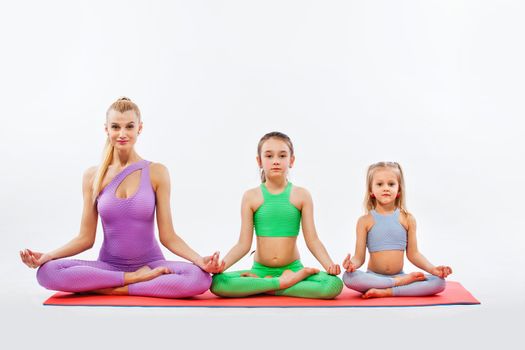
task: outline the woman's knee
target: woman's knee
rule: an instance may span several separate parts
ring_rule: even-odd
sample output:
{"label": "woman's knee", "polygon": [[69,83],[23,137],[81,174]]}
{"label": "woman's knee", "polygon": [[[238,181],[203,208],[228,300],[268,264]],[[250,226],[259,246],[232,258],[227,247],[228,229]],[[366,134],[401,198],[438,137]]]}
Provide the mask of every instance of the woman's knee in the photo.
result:
{"label": "woman's knee", "polygon": [[37,271],[36,277],[39,284],[43,287],[47,289],[56,290],[63,290],[59,284],[60,280],[57,275],[59,270],[61,269],[61,265],[59,260],[51,260],[40,266]]}
{"label": "woman's knee", "polygon": [[191,265],[192,272],[190,270],[190,276],[192,277],[189,282],[189,284],[196,294],[201,294],[207,291],[210,287],[212,283],[212,277],[208,272],[204,271],[197,266]]}

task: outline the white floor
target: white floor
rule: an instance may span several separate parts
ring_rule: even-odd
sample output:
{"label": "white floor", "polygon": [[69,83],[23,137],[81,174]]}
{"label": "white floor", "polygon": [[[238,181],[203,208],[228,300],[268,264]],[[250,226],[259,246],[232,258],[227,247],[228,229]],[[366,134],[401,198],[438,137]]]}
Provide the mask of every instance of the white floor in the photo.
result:
{"label": "white floor", "polygon": [[520,347],[521,313],[525,311],[522,296],[515,295],[511,298],[488,288],[486,283],[473,283],[480,289],[468,288],[483,304],[474,306],[450,306],[395,308],[321,308],[287,309],[161,308],[75,307],[42,306],[42,302],[52,293],[38,287],[35,281],[21,280],[2,292],[1,313],[4,343],[25,349],[43,347],[47,349],[93,349],[102,347],[149,348],[179,348],[183,345],[189,348],[234,348],[245,349],[294,347],[300,345],[306,348],[324,349],[328,347],[355,348],[369,345],[371,349],[380,347],[414,349],[453,349],[460,348],[487,349],[491,348],[512,349]]}

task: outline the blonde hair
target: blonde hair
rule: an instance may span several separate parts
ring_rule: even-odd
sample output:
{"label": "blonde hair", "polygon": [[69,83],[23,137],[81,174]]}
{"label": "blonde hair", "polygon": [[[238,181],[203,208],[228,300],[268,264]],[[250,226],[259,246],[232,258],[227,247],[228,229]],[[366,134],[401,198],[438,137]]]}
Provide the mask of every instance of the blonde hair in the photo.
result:
{"label": "blonde hair", "polygon": [[[102,185],[102,181],[106,173],[109,166],[113,160],[113,155],[114,147],[112,146],[108,136],[103,152],[102,161],[97,170],[93,183],[93,199],[95,202],[101,190]],[[106,121],[111,110],[123,113],[131,110],[135,112],[135,113],[140,123],[141,118],[141,114],[138,106],[127,97],[121,97],[111,104],[106,113]]]}
{"label": "blonde hair", "polygon": [[[258,144],[257,151],[259,158],[261,158],[261,152],[263,144],[268,140],[272,138],[278,139],[285,142],[287,145],[290,151],[290,156],[294,156],[294,148],[291,140],[286,134],[279,132],[275,131],[266,134],[261,138]],[[261,169],[261,182],[264,183],[266,182],[266,176],[264,170]]]}
{"label": "blonde hair", "polygon": [[372,188],[372,183],[374,174],[379,170],[384,169],[389,169],[396,173],[399,186],[398,196],[395,200],[395,206],[401,210],[404,214],[409,214],[406,208],[405,195],[405,188],[404,177],[402,169],[400,165],[396,162],[380,162],[372,164],[368,167],[366,185],[366,189],[364,201],[364,207],[367,214],[376,207],[377,202],[376,198],[371,196]]}

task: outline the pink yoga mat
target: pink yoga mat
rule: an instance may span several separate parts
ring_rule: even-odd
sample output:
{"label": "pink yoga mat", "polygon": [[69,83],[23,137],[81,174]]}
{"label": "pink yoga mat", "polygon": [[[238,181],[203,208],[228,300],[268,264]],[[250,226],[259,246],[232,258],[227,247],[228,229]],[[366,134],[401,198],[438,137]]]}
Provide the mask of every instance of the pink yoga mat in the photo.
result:
{"label": "pink yoga mat", "polygon": [[394,307],[417,306],[448,305],[460,305],[481,304],[460,283],[447,281],[447,287],[443,292],[433,296],[421,297],[397,297],[366,299],[362,299],[361,294],[345,287],[340,295],[332,300],[323,300],[265,295],[242,298],[219,298],[208,291],[200,296],[188,299],[170,299],[134,296],[83,295],[71,293],[58,292],[45,301],[43,305],[78,306],[112,306],[157,307],[277,307]]}

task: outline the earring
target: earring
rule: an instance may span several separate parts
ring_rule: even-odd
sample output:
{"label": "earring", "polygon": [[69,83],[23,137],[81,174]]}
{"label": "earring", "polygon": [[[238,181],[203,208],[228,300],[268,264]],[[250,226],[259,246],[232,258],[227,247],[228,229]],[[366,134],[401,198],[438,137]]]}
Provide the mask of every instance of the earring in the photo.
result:
{"label": "earring", "polygon": [[373,193],[371,194],[370,195],[371,198],[375,198],[375,196]]}

